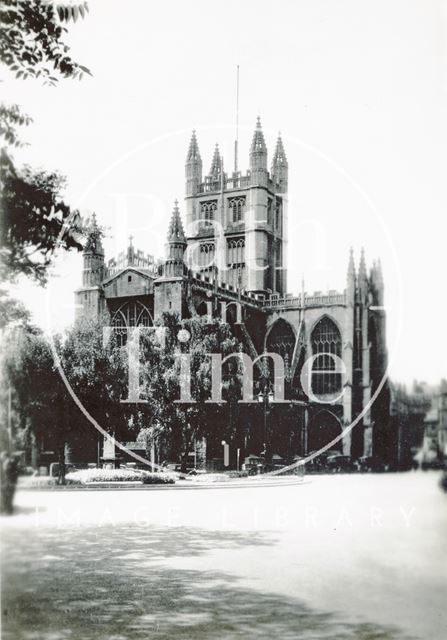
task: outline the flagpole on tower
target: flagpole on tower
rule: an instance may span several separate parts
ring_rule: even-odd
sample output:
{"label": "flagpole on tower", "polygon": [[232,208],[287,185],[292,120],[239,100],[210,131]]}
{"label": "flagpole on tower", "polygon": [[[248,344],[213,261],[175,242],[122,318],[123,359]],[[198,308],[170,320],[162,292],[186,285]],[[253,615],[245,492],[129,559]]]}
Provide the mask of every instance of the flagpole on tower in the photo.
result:
{"label": "flagpole on tower", "polygon": [[237,174],[238,168],[238,140],[239,118],[239,65],[237,65],[236,101],[236,137],[234,145],[234,173]]}

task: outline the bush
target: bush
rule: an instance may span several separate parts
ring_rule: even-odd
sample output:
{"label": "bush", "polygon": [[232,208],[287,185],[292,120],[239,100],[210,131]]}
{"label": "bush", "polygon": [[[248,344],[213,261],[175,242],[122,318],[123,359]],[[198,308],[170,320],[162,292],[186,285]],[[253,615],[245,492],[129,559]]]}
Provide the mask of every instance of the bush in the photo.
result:
{"label": "bush", "polygon": [[85,469],[69,473],[66,476],[67,484],[84,484],[94,482],[140,482],[146,484],[169,484],[174,483],[174,479],[171,475],[167,474],[152,473],[141,470],[133,469],[120,468],[118,469]]}
{"label": "bush", "polygon": [[172,474],[164,473],[157,473],[143,472],[145,475],[143,479],[143,484],[175,484],[175,478]]}

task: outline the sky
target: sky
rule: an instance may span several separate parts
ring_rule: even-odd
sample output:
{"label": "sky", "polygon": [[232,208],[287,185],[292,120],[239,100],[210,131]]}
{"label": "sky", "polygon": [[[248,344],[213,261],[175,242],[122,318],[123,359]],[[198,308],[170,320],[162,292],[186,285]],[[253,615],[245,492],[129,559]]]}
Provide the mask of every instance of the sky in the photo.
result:
{"label": "sky", "polygon": [[[307,292],[345,288],[349,247],[353,246],[357,263],[363,246],[368,266],[380,257],[384,274],[391,378],[409,384],[414,378],[432,383],[447,375],[446,340],[440,341],[433,328],[443,326],[447,313],[445,270],[447,195],[445,187],[447,136],[447,5],[441,0],[327,0],[229,1],[219,5],[202,1],[90,0],[88,17],[71,25],[67,39],[74,59],[90,68],[93,75],[80,81],[61,80],[55,88],[5,77],[2,94],[5,100],[18,103],[35,121],[23,134],[30,146],[13,153],[17,161],[59,171],[67,176],[66,200],[86,214],[95,211],[100,224],[107,226],[106,259],[126,248],[130,233],[135,246],[158,257],[163,255],[169,217],[176,197],[183,212],[184,162],[192,130],[196,129],[205,172],[209,169],[215,142],[221,146],[226,170],[232,170],[236,114],[236,65],[240,66],[239,135],[239,166],[248,169],[248,150],[258,114],[261,119],[271,159],[278,130],[282,134],[289,163],[288,290],[299,293],[303,276]],[[58,257],[46,291],[24,281],[14,291],[32,311],[35,321],[48,331],[62,329],[74,321],[73,292],[81,283],[82,256],[73,254]]]}

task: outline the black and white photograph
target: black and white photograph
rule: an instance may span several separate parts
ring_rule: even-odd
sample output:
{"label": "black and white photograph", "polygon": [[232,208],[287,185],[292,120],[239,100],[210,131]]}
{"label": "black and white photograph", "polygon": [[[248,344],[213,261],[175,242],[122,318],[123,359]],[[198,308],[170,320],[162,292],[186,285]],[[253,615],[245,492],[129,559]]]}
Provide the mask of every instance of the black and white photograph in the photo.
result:
{"label": "black and white photograph", "polygon": [[447,635],[447,350],[443,336],[447,315],[447,2],[441,0],[233,0],[220,4],[197,0],[0,0],[0,443],[1,639],[20,640],[445,640]]}

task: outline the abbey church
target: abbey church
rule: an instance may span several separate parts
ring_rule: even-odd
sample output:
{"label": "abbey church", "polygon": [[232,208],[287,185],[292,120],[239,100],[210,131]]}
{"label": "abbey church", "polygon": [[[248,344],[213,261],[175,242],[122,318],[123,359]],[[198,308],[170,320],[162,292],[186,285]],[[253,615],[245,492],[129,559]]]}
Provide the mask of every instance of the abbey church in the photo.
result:
{"label": "abbey church", "polygon": [[[261,125],[258,118],[249,153],[249,169],[244,173],[237,168],[230,174],[224,171],[222,158],[216,145],[209,172],[204,174],[197,136],[192,134],[185,162],[185,200],[183,210],[175,203],[169,224],[165,259],[158,261],[129,242],[128,250],[106,262],[98,228],[94,222],[83,256],[82,286],[75,293],[78,315],[100,318],[108,310],[113,327],[125,334],[127,326],[153,326],[167,311],[183,318],[207,314],[209,309],[226,308],[226,321],[234,327],[252,360],[266,351],[282,355],[285,367],[285,403],[273,408],[276,423],[281,424],[281,434],[272,449],[283,459],[292,459],[294,455],[303,456],[324,446],[360,416],[355,425],[332,447],[355,459],[365,456],[386,457],[389,395],[386,384],[381,387],[387,364],[383,281],[379,260],[367,269],[363,250],[356,265],[352,249],[347,259],[346,288],[342,291],[288,293],[286,256],[288,240],[292,251],[294,238],[287,238],[288,163],[282,139],[278,138],[269,169],[267,149]],[[303,364],[313,356],[312,395],[306,394],[300,381]],[[263,418],[257,406],[242,419],[254,430]],[[345,375],[335,369],[332,354],[342,359]],[[254,452],[246,442],[236,443],[244,456]]]}

